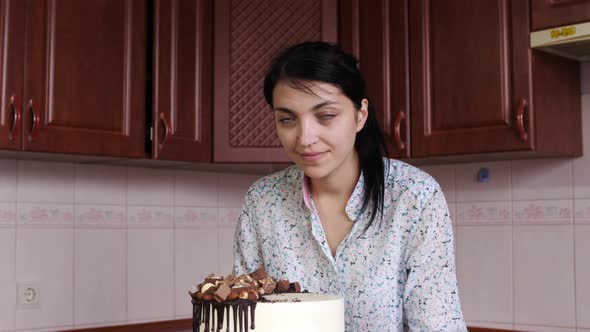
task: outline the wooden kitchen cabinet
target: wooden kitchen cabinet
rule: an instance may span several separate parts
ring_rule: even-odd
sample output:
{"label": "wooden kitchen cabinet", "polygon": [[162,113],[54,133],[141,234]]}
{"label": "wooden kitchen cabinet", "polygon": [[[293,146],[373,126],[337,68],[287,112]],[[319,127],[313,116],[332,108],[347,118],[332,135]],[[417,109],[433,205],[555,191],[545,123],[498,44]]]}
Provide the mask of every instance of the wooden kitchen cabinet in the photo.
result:
{"label": "wooden kitchen cabinet", "polygon": [[387,140],[390,156],[394,158],[409,158],[411,149],[410,132],[409,78],[408,33],[407,0],[376,0],[367,2],[359,0],[342,0],[340,7],[340,19],[339,38],[341,46],[344,50],[353,54],[359,59],[359,67],[366,81],[370,101],[374,106],[379,120]]}
{"label": "wooden kitchen cabinet", "polygon": [[338,7],[337,0],[310,0],[306,1],[294,0],[279,1],[215,0],[214,37],[214,97],[213,101],[214,117],[214,162],[286,162],[288,158],[281,147],[275,132],[274,123],[274,115],[264,100],[262,90],[265,71],[273,56],[285,47],[299,42],[312,40],[337,41],[337,25]]}
{"label": "wooden kitchen cabinet", "polygon": [[532,31],[540,30],[567,25],[590,21],[590,0],[531,0]]}
{"label": "wooden kitchen cabinet", "polygon": [[153,108],[152,119],[154,134],[152,150],[153,158],[180,161],[193,161],[206,162],[211,161],[211,147],[212,59],[212,17],[213,13],[211,0],[154,0],[154,15]]}
{"label": "wooden kitchen cabinet", "polygon": [[[579,84],[579,63],[529,49],[529,4],[525,1],[477,1],[455,0],[440,1],[418,0],[397,0],[392,2],[382,1],[363,2],[364,9],[357,5],[356,14],[351,21],[358,25],[356,37],[347,39],[341,36],[342,44],[356,51],[360,59],[360,68],[368,79],[369,93],[382,113],[380,117],[386,131],[390,132],[389,143],[396,147],[391,137],[392,120],[400,110],[405,109],[410,121],[410,134],[409,157],[414,158],[518,152],[524,156],[578,156],[582,154]],[[409,45],[409,54],[398,51],[404,44]],[[409,67],[409,79],[404,69],[404,65]],[[399,152],[394,150],[393,157],[399,157]],[[405,99],[409,91],[409,107]],[[407,13],[407,28],[405,24],[404,13]]]}
{"label": "wooden kitchen cabinet", "polygon": [[0,149],[21,150],[22,114],[22,95],[24,72],[24,38],[25,28],[24,23],[25,11],[24,2],[19,0],[0,0],[0,107]]}
{"label": "wooden kitchen cabinet", "polygon": [[[1,53],[8,58],[2,60],[3,79],[2,106],[1,147],[29,151],[108,156],[145,157],[144,137],[145,133],[146,9],[144,0],[98,0],[88,1],[66,0],[3,0],[1,4],[3,28],[8,27],[9,31],[1,31],[2,46],[9,48]],[[6,140],[17,116],[13,116],[13,108],[20,116],[20,122],[16,127],[21,132]]]}

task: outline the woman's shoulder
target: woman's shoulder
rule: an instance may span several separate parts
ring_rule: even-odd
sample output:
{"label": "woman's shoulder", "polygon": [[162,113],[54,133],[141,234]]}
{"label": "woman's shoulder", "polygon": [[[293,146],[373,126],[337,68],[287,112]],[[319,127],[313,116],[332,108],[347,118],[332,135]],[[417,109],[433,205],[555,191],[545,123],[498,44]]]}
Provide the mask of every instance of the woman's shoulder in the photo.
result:
{"label": "woman's shoulder", "polygon": [[404,162],[398,160],[385,158],[385,182],[386,188],[393,188],[399,191],[408,191],[417,194],[425,195],[440,190],[440,186],[436,180],[430,175],[419,168]]}
{"label": "woman's shoulder", "polygon": [[263,177],[254,182],[249,188],[245,199],[259,199],[263,197],[269,197],[270,194],[274,194],[274,196],[282,196],[282,194],[293,192],[297,188],[301,186],[302,171],[297,166],[293,165],[284,169]]}

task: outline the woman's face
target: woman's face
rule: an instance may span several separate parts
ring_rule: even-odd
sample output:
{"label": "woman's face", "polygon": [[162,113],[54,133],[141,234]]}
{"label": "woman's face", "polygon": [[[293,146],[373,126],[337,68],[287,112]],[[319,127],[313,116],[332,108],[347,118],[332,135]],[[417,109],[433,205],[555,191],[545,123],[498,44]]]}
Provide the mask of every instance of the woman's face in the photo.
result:
{"label": "woman's face", "polygon": [[297,89],[280,82],[273,89],[273,101],[276,127],[279,139],[290,158],[312,179],[326,178],[342,167],[346,168],[357,162],[354,146],[356,133],[362,129],[367,117],[368,101],[363,99],[361,109],[357,109],[351,100],[341,92],[340,88],[328,83],[312,82],[308,85],[311,91]]}

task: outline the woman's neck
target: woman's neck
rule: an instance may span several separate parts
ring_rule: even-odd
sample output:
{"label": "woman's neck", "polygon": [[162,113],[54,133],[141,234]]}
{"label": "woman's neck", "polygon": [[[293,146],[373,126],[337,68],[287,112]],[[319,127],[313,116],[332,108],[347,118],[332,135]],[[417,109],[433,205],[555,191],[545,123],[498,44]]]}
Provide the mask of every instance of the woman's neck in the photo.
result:
{"label": "woman's neck", "polygon": [[330,174],[323,178],[310,179],[311,191],[312,195],[317,198],[321,197],[335,199],[344,201],[346,203],[352,194],[360,176],[360,168],[356,152],[353,152],[347,160]]}

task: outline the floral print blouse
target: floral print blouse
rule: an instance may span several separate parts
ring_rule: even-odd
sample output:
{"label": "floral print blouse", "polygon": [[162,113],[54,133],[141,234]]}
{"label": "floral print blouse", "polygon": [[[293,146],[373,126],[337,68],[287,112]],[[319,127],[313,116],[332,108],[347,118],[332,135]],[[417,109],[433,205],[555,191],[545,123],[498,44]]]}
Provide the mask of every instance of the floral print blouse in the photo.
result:
{"label": "floral print blouse", "polygon": [[235,233],[234,254],[234,271],[236,275],[252,272],[263,265],[270,276],[277,278],[285,277],[293,281],[299,281],[303,289],[311,292],[343,295],[345,302],[346,331],[380,332],[391,331],[467,331],[461,311],[457,288],[452,227],[447,204],[439,185],[432,177],[417,168],[396,160],[385,159],[385,192],[383,218],[376,217],[372,225],[363,233],[371,212],[360,213],[363,193],[363,180],[362,173],[346,206],[346,213],[355,223],[351,231],[339,245],[336,254],[332,256],[308,187],[309,180],[296,165],[256,181],[248,191]]}

